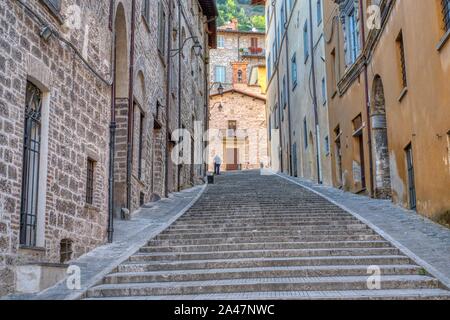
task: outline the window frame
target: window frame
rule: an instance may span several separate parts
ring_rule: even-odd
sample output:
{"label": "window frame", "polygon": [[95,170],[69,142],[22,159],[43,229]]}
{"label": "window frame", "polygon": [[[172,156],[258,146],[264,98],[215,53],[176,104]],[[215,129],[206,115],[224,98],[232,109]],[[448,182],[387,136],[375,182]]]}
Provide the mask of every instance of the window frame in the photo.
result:
{"label": "window frame", "polygon": [[296,53],[294,53],[291,59],[291,76],[292,86],[292,90],[293,92],[296,88],[298,84],[298,70]]}
{"label": "window frame", "polygon": [[85,200],[87,205],[94,205],[94,200],[95,178],[95,167],[96,161],[88,156],[87,160],[86,165],[87,163],[86,170],[86,189],[85,187],[86,195]]}

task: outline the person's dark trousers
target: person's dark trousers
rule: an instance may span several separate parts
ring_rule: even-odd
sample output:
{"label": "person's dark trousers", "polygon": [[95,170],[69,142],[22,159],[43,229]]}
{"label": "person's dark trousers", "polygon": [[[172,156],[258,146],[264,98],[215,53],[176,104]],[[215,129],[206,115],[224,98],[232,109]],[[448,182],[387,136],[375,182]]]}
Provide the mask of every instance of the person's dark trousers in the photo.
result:
{"label": "person's dark trousers", "polygon": [[221,165],[219,164],[215,164],[215,173],[216,175],[220,175],[220,169]]}

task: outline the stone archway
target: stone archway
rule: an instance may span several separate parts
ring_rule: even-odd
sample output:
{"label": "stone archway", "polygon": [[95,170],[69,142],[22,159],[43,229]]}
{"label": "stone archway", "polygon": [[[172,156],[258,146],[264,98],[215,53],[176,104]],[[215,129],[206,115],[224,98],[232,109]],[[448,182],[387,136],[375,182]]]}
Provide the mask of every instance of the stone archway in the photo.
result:
{"label": "stone archway", "polygon": [[127,154],[127,136],[128,114],[129,66],[128,41],[128,33],[125,10],[123,4],[119,3],[117,7],[114,23],[115,33],[115,45],[114,74],[115,109],[116,125],[115,149],[114,184],[114,216],[120,217],[122,208],[127,208],[127,176],[126,172]]}
{"label": "stone archway", "polygon": [[372,141],[375,173],[374,171],[375,179],[375,197],[381,199],[387,199],[391,198],[392,194],[391,188],[390,167],[387,126],[385,98],[383,83],[381,78],[378,74],[374,79],[373,83],[371,107]]}

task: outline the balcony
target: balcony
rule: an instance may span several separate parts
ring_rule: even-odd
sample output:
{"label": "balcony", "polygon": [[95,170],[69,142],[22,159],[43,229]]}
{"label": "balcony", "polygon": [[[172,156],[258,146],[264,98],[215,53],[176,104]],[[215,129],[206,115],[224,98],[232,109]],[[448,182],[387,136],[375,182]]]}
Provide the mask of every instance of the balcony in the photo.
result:
{"label": "balcony", "polygon": [[240,51],[242,56],[245,57],[265,57],[265,49],[257,47],[251,47],[247,48],[241,48]]}

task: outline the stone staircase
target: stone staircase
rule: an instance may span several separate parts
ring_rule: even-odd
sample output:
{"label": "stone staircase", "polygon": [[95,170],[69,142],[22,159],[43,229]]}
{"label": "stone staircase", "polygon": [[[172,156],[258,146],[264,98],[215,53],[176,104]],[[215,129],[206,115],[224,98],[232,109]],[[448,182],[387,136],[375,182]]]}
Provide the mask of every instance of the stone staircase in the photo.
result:
{"label": "stone staircase", "polygon": [[[260,176],[258,171],[227,175],[216,178],[216,184],[210,186],[197,203],[179,220],[104,278],[103,282],[86,293],[86,299],[146,299],[150,300],[169,299],[197,300],[222,299],[441,299],[450,299],[450,293],[432,276],[384,239],[350,214],[314,194],[275,176]],[[381,290],[369,290],[367,282],[369,277],[368,270],[370,266],[378,266],[381,271]]]}

